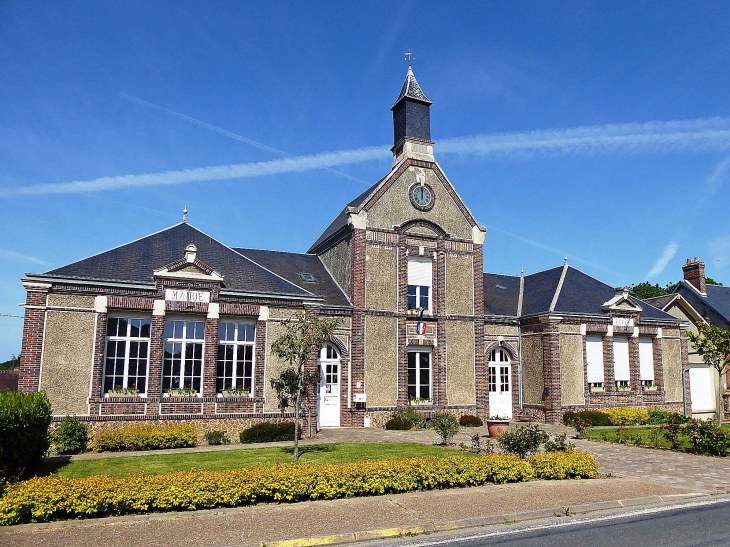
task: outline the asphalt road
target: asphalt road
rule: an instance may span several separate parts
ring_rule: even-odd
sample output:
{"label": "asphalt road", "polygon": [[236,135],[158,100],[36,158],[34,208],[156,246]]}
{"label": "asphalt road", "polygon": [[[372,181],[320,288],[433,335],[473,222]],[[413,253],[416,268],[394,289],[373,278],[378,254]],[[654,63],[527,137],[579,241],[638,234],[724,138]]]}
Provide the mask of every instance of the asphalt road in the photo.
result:
{"label": "asphalt road", "polygon": [[436,536],[424,537],[417,539],[393,541],[389,544],[401,547],[436,547],[440,546],[467,547],[480,547],[498,545],[502,547],[525,547],[530,546],[553,547],[627,547],[650,546],[675,547],[694,546],[730,546],[730,501],[717,504],[687,507],[658,512],[648,512],[644,510],[632,511],[624,515],[608,515],[597,517],[537,524],[511,530],[507,527],[490,531],[453,534],[440,538]]}

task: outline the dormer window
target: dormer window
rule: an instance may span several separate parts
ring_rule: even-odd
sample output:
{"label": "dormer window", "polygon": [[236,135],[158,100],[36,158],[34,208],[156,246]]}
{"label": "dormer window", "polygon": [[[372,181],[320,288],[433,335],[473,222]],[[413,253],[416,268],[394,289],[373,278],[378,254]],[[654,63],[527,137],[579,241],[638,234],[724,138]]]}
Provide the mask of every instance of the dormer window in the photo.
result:
{"label": "dormer window", "polygon": [[299,273],[300,277],[304,282],[308,282],[312,283],[316,282],[314,275],[310,273]]}
{"label": "dormer window", "polygon": [[432,280],[432,262],[430,258],[422,257],[408,257],[408,310],[415,310],[419,309],[428,310],[431,308],[430,303]]}

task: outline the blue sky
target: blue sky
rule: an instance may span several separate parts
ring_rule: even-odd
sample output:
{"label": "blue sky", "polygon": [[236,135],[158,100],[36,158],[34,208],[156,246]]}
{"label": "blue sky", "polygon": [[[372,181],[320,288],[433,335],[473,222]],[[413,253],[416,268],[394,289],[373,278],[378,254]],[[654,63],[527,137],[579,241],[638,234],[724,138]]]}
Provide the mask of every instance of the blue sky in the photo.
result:
{"label": "blue sky", "polygon": [[[471,2],[271,3],[131,2],[0,2],[0,198],[4,209],[0,221],[0,314],[21,315],[24,292],[19,280],[26,272],[43,272],[177,223],[186,204],[190,223],[230,245],[304,252],[348,200],[388,172],[392,129],[390,109],[408,69],[402,53],[411,48],[417,79],[432,102],[432,131],[437,159],[479,221],[489,227],[485,248],[485,270],[506,273],[532,272],[561,264],[566,253],[572,265],[615,286],[649,279],[662,284],[679,278],[684,258],[700,256],[710,276],[730,284],[730,104],[727,93],[730,88],[730,2]],[[22,319],[0,317],[0,360],[20,350]]]}

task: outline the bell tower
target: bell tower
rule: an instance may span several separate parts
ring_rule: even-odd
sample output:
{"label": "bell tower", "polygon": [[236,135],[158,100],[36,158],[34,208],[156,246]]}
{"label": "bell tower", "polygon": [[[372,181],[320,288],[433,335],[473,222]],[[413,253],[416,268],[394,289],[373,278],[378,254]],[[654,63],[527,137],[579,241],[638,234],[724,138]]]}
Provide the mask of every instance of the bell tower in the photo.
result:
{"label": "bell tower", "polygon": [[428,161],[434,161],[433,152],[433,141],[431,141],[430,126],[430,107],[432,103],[424,94],[413,72],[411,64],[411,55],[410,50],[406,55],[409,63],[407,75],[397,99],[390,109],[393,113],[394,145],[391,149],[394,159],[394,165],[407,157],[411,157]]}

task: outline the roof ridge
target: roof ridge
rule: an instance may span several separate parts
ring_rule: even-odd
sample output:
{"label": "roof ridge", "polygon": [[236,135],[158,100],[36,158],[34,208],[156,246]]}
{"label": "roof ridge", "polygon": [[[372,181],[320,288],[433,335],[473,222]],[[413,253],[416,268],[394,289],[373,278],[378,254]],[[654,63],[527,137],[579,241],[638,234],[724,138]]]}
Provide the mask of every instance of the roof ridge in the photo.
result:
{"label": "roof ridge", "polygon": [[503,274],[495,272],[483,272],[484,275],[496,275],[512,277],[521,277],[523,276],[519,276],[510,274]]}
{"label": "roof ridge", "polygon": [[548,311],[550,312],[554,312],[558,300],[562,289],[568,268],[568,263],[564,264],[562,273],[557,285],[550,307]]}
{"label": "roof ridge", "polygon": [[280,253],[293,254],[301,256],[317,257],[317,255],[312,253],[302,253],[291,251],[286,251],[270,249],[251,248],[247,247],[231,247],[235,250],[238,249],[245,250],[258,251],[273,252]]}

